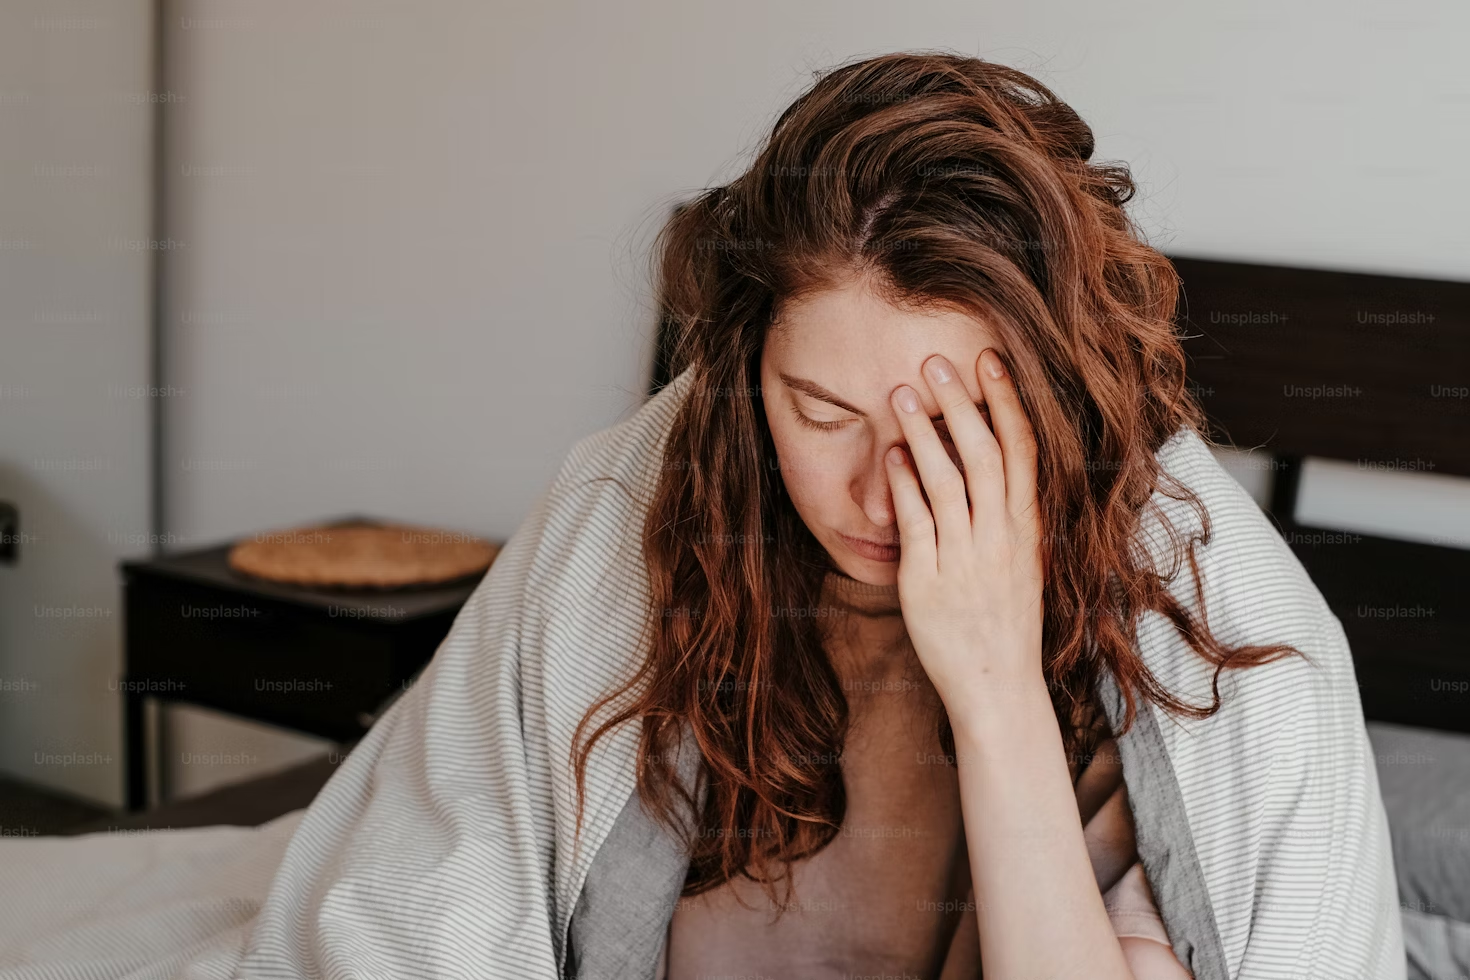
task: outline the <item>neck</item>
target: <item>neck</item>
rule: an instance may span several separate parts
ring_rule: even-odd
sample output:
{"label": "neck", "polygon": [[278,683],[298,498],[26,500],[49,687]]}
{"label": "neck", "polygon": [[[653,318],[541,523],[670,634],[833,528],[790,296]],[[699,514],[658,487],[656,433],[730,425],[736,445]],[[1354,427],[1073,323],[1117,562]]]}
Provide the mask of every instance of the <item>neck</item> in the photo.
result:
{"label": "neck", "polygon": [[871,689],[870,681],[907,678],[914,672],[922,673],[903,621],[897,585],[871,585],[854,579],[838,571],[827,572],[822,588],[820,629],[830,661],[846,685],[856,685],[861,689]]}

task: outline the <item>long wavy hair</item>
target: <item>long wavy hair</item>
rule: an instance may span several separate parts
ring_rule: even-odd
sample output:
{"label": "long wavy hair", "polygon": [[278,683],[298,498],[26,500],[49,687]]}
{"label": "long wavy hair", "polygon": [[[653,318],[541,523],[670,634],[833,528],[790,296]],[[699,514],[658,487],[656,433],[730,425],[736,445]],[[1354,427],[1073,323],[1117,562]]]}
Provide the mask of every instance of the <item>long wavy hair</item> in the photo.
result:
{"label": "long wavy hair", "polygon": [[[574,754],[581,821],[586,765],[593,743],[621,723],[642,720],[637,790],[651,813],[682,837],[691,857],[684,895],[697,895],[739,875],[760,883],[772,899],[791,862],[816,853],[838,834],[846,808],[840,761],[849,709],[814,618],[781,614],[815,605],[830,561],[797,514],[783,486],[759,388],[759,359],[768,329],[784,303],[862,275],[896,305],[952,307],[983,317],[999,331],[1036,440],[1046,568],[1042,666],[1070,758],[1090,756],[1104,735],[1093,699],[1099,671],[1111,671],[1126,701],[1122,734],[1134,723],[1139,695],[1171,712],[1203,719],[1219,710],[1219,673],[1301,653],[1288,645],[1224,648],[1208,630],[1195,547],[1210,540],[1209,516],[1195,494],[1160,469],[1154,453],[1183,426],[1210,443],[1203,413],[1189,388],[1175,324],[1178,279],[1168,259],[1145,243],[1123,209],[1135,188],[1126,166],[1092,162],[1094,134],[1075,112],[1035,79],[1002,65],[953,54],[920,52],[880,56],[830,69],[783,112],[746,173],[681,205],[660,232],[654,250],[660,311],[676,343],[666,356],[689,385],[666,442],[664,465],[642,537],[652,600],[646,657],[627,685],[599,700],[581,721]],[[1134,651],[1136,626],[1147,609],[1170,619],[1197,654],[1216,665],[1209,707],[1185,704],[1163,688]],[[1156,569],[1136,536],[1154,491],[1194,505],[1203,527],[1188,540],[1165,522],[1175,552],[1171,568]],[[679,780],[674,761],[684,725],[692,729],[704,763],[694,788]],[[1195,576],[1195,616],[1165,587],[1186,560]],[[953,755],[952,731],[941,716],[940,743]]]}

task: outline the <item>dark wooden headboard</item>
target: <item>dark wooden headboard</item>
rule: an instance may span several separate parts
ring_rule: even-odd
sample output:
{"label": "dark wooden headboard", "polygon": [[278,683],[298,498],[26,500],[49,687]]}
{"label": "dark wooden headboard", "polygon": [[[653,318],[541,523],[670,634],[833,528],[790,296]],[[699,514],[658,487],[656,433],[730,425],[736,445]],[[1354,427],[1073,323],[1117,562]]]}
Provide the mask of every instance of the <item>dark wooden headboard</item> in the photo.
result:
{"label": "dark wooden headboard", "polygon": [[[1177,257],[1171,257],[1183,281],[1178,315],[1192,384],[1210,418],[1213,438],[1241,449],[1258,449],[1272,454],[1273,487],[1268,512],[1345,628],[1354,658],[1366,718],[1470,733],[1470,550],[1301,525],[1296,518],[1297,491],[1305,457],[1349,461],[1367,467],[1470,477],[1470,283],[1314,270]],[[667,336],[658,337],[651,391],[670,380]]]}
{"label": "dark wooden headboard", "polygon": [[1470,733],[1470,550],[1305,526],[1295,514],[1304,457],[1349,461],[1366,468],[1470,477],[1470,283],[1327,271],[1172,257],[1183,282],[1179,311],[1190,380],[1211,420],[1213,436],[1238,448],[1257,448],[1272,453],[1274,480],[1268,511],[1344,627],[1354,658],[1366,718]]}

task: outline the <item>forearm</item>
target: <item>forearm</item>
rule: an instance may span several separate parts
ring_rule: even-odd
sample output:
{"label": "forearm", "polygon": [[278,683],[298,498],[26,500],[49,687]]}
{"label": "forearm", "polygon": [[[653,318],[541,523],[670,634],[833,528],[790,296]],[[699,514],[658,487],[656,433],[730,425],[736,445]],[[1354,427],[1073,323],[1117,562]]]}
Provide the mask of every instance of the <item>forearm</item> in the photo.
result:
{"label": "forearm", "polygon": [[1034,683],[996,684],[981,702],[957,716],[952,714],[963,817],[974,886],[983,966],[987,979],[1134,980],[1108,917],[1090,861],[1060,732],[1046,689],[1039,675]]}

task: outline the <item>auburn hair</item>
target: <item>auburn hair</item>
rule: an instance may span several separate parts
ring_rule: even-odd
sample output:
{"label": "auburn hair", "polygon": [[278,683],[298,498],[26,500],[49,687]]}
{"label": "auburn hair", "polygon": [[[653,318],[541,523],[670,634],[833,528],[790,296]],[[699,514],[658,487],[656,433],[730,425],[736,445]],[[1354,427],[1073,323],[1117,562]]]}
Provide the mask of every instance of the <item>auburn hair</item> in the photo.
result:
{"label": "auburn hair", "polygon": [[[654,242],[657,294],[673,369],[689,372],[642,537],[652,601],[646,657],[626,685],[595,702],[577,730],[574,750],[580,831],[587,761],[594,742],[619,724],[641,720],[637,790],[650,812],[681,836],[691,856],[684,895],[697,895],[739,875],[761,883],[770,897],[793,861],[816,853],[838,834],[846,808],[840,758],[849,710],[814,618],[780,614],[816,604],[830,562],[785,495],[759,387],[759,360],[766,333],[785,302],[862,276],[895,305],[951,307],[982,317],[998,331],[1036,439],[1045,565],[1043,668],[1069,756],[1089,756],[1101,738],[1093,696],[1100,670],[1112,673],[1127,704],[1121,735],[1134,723],[1139,695],[1171,712],[1203,719],[1220,709],[1219,673],[1301,653],[1288,645],[1223,647],[1208,630],[1195,547],[1210,540],[1209,517],[1196,494],[1161,470],[1154,453],[1186,425],[1210,443],[1202,410],[1188,387],[1175,321],[1179,282],[1169,259],[1147,245],[1124,210],[1135,189],[1126,165],[1092,162],[1094,134],[1072,109],[1029,75],[1001,65],[950,53],[915,52],[878,56],[828,70],[781,114],[749,169],[728,184],[707,189],[675,211]],[[1138,619],[1148,609],[1169,618],[1197,654],[1216,665],[1208,708],[1181,702],[1161,686],[1133,649]],[[1173,567],[1156,569],[1136,536],[1154,491],[1193,505],[1203,525],[1188,541],[1166,521]],[[703,802],[675,773],[675,753],[687,724],[702,755]],[[1194,575],[1197,616],[1178,603],[1165,586],[1187,560]],[[948,719],[941,718],[940,744],[954,753]]]}

